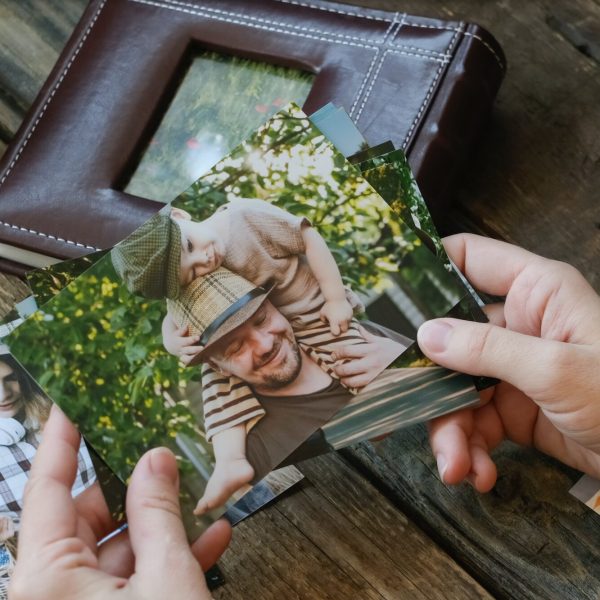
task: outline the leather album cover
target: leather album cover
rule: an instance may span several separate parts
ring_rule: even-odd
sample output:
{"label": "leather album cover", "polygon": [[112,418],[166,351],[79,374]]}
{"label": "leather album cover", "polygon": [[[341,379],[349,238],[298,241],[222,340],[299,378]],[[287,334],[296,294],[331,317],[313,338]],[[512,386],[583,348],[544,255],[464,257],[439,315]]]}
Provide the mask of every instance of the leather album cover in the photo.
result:
{"label": "leather album cover", "polygon": [[[115,245],[161,207],[155,200],[124,191],[175,94],[191,54],[204,51],[301,71],[313,76],[302,108],[309,114],[329,102],[345,108],[371,146],[390,140],[405,152],[436,222],[443,225],[444,210],[473,144],[481,133],[506,68],[503,52],[494,38],[479,26],[470,23],[443,21],[316,0],[268,0],[258,3],[235,0],[92,0],[25,120],[0,162],[0,269],[18,274],[41,257],[70,258]],[[184,141],[190,149],[199,142],[192,137]]]}

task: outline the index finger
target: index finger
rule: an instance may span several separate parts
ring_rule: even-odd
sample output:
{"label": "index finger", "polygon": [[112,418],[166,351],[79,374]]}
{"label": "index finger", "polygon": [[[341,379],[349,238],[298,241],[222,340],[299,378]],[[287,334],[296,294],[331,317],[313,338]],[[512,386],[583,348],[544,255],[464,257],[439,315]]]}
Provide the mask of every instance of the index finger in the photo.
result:
{"label": "index finger", "polygon": [[516,278],[523,270],[527,266],[535,262],[547,260],[522,248],[501,241],[472,234],[457,234],[443,239],[444,246],[449,256],[459,269],[476,288],[483,292],[498,296],[506,296]]}
{"label": "index finger", "polygon": [[23,518],[20,534],[20,553],[33,556],[36,550],[61,539],[77,536],[77,514],[71,495],[71,491],[77,468],[77,458],[80,442],[80,434],[57,406],[53,406],[43,433],[43,438],[37,451],[30,477],[25,490]]}

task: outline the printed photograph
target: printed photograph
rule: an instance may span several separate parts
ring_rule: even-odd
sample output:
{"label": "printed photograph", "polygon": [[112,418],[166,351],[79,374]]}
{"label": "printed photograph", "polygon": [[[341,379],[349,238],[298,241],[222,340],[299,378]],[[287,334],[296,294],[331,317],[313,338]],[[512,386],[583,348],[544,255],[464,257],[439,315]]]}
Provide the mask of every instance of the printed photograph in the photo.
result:
{"label": "printed photograph", "polygon": [[391,431],[478,401],[472,379],[430,364],[414,343],[417,327],[428,318],[444,315],[468,295],[466,288],[294,105],[276,115],[179,197],[56,295],[10,336],[11,351],[80,428],[117,475],[126,482],[136,461],[150,446],[169,445],[178,457],[182,474],[182,507],[191,536],[198,532],[274,468]]}
{"label": "printed photograph", "polygon": [[[0,598],[6,597],[8,583],[15,565],[18,533],[20,526],[25,486],[29,477],[33,460],[43,434],[44,426],[48,418],[52,402],[13,357],[0,347]],[[92,485],[97,480],[90,454],[82,440],[78,458],[78,470],[72,492],[73,496],[77,496]]]}

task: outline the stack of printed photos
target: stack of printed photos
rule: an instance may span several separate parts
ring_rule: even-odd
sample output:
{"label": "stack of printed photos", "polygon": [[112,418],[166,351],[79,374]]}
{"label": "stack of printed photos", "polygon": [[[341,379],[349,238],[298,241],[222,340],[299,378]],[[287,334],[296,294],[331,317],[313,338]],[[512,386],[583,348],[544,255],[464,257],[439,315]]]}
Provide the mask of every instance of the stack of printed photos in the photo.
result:
{"label": "stack of printed photos", "polygon": [[[428,361],[415,343],[417,329],[425,320],[449,314],[473,320],[485,320],[480,300],[447,258],[402,151],[388,142],[369,148],[343,109],[328,105],[309,118],[292,102],[282,107],[278,98],[266,121],[198,178],[151,219],[113,249],[31,273],[32,298],[17,307],[22,316],[4,326],[4,353],[0,357],[0,374],[11,397],[0,402],[2,522],[0,526],[5,572],[11,569],[27,472],[52,400],[58,404],[85,436],[74,495],[99,478],[117,516],[122,510],[123,490],[139,457],[152,446],[172,448],[180,465],[182,512],[191,539],[224,513],[235,523],[303,477],[293,463],[368,440],[478,402],[478,390],[491,383],[441,368]],[[161,167],[145,165],[148,174]]]}

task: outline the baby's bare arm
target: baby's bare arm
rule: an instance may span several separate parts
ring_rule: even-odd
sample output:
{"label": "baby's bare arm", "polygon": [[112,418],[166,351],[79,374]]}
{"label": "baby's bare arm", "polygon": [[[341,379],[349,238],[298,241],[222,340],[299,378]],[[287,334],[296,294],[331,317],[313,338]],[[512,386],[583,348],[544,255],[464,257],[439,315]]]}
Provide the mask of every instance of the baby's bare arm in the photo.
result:
{"label": "baby's bare arm", "polygon": [[189,335],[188,326],[178,328],[176,324],[168,312],[162,322],[162,336],[164,348],[171,354],[178,357],[184,365],[188,365],[195,355],[202,350],[202,346],[198,344],[199,340],[199,336],[195,335]]}
{"label": "baby's bare arm", "polygon": [[305,247],[305,251],[309,265],[319,285],[325,301],[321,311],[321,319],[329,324],[331,332],[335,336],[347,331],[353,312],[352,307],[346,297],[345,291],[339,270],[335,261],[325,242],[318,232],[311,227],[304,227],[302,231]]}
{"label": "baby's bare arm", "polygon": [[345,292],[341,276],[337,265],[329,249],[320,234],[313,227],[303,227],[302,231],[305,247],[305,253],[310,267],[319,284],[321,290],[327,302],[332,302],[345,300]]}

